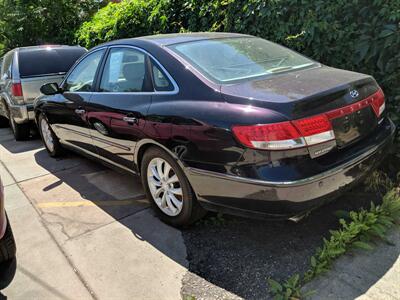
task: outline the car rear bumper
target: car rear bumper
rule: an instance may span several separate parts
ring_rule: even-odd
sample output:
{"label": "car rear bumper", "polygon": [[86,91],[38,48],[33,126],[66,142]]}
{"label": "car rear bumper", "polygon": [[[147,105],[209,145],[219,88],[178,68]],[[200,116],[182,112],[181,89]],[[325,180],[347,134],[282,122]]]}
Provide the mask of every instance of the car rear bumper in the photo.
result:
{"label": "car rear bumper", "polygon": [[396,126],[389,120],[390,125],[387,133],[376,143],[365,149],[360,153],[355,153],[352,158],[340,165],[314,176],[294,181],[284,181],[276,182],[247,178],[192,168],[187,168],[186,172],[199,201],[207,209],[242,215],[257,215],[261,217],[276,217],[286,218],[296,216],[321,205],[336,197],[345,190],[376,168],[382,160],[393,142]]}
{"label": "car rear bumper", "polygon": [[14,121],[18,124],[26,123],[35,119],[33,105],[31,104],[27,104],[29,105],[11,105],[9,106],[10,112],[14,119]]}

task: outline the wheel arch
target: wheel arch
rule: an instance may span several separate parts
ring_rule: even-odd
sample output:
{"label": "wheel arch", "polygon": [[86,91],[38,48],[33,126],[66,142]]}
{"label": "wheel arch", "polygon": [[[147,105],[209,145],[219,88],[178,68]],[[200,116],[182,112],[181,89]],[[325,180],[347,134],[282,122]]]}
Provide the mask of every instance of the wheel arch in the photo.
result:
{"label": "wheel arch", "polygon": [[186,166],[187,167],[185,163],[179,158],[177,154],[172,151],[166,146],[154,140],[150,139],[142,139],[136,146],[134,157],[134,162],[136,169],[137,173],[140,174],[140,167],[144,153],[151,147],[156,147],[160,148],[169,154],[178,164],[182,169],[185,173]]}
{"label": "wheel arch", "polygon": [[6,99],[8,98],[3,94],[1,94],[0,97],[0,101],[1,107],[0,112],[0,116],[2,116],[6,118],[9,118],[9,105],[10,101]]}
{"label": "wheel arch", "polygon": [[45,112],[41,106],[42,105],[37,105],[39,106],[35,106],[34,112],[35,116],[35,121],[36,125],[38,125],[39,117],[40,114],[42,114],[47,118],[46,114],[45,113]]}

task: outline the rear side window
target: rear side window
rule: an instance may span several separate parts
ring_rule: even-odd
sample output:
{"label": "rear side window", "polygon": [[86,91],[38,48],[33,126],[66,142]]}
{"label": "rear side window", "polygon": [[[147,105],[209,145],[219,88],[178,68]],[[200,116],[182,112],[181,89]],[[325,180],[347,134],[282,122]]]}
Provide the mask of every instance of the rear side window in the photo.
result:
{"label": "rear side window", "polygon": [[167,77],[165,73],[157,66],[153,60],[152,61],[152,68],[154,87],[156,91],[172,91],[174,88],[171,82]]}
{"label": "rear side window", "polygon": [[84,48],[58,48],[44,47],[39,49],[21,50],[19,53],[19,69],[21,78],[28,77],[35,77],[49,75],[65,74],[72,66],[86,51]]}
{"label": "rear side window", "polygon": [[1,77],[4,78],[2,77],[6,74],[10,77],[12,76],[11,71],[11,69],[13,57],[14,52],[9,52],[3,57],[1,67]]}

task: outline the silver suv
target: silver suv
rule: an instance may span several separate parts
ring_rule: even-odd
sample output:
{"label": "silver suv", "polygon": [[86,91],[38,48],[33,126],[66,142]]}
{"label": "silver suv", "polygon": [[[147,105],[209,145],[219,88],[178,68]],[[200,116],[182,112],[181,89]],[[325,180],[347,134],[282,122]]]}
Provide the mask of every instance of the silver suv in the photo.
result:
{"label": "silver suv", "polygon": [[1,71],[0,76],[0,126],[6,126],[8,122],[13,131],[16,140],[22,140],[29,137],[31,124],[34,119],[33,102],[36,97],[40,95],[40,87],[46,83],[61,82],[65,74],[70,68],[87,50],[78,46],[53,46],[46,45],[42,46],[37,46],[17,48],[6,53],[4,57],[0,58]]}

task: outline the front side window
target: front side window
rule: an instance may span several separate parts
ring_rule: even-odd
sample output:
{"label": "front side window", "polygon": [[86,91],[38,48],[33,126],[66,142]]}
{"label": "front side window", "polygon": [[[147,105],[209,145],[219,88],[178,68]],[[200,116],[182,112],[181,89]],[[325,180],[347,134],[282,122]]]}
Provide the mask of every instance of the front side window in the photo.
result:
{"label": "front side window", "polygon": [[96,72],[102,57],[104,50],[99,50],[88,55],[81,61],[79,63],[69,75],[64,85],[64,90],[72,92],[90,92],[92,89],[94,83]]}
{"label": "front side window", "polygon": [[146,91],[146,55],[138,50],[127,48],[112,48],[109,53],[104,69],[100,85],[100,92],[118,92],[122,93],[127,92],[139,92]]}
{"label": "front side window", "polygon": [[312,66],[317,64],[315,62],[295,52],[276,44],[260,38],[248,37],[236,37],[234,38],[224,38],[189,42],[170,45],[169,48],[185,59],[195,68],[206,77],[215,82],[222,83],[227,83],[249,79]]}

